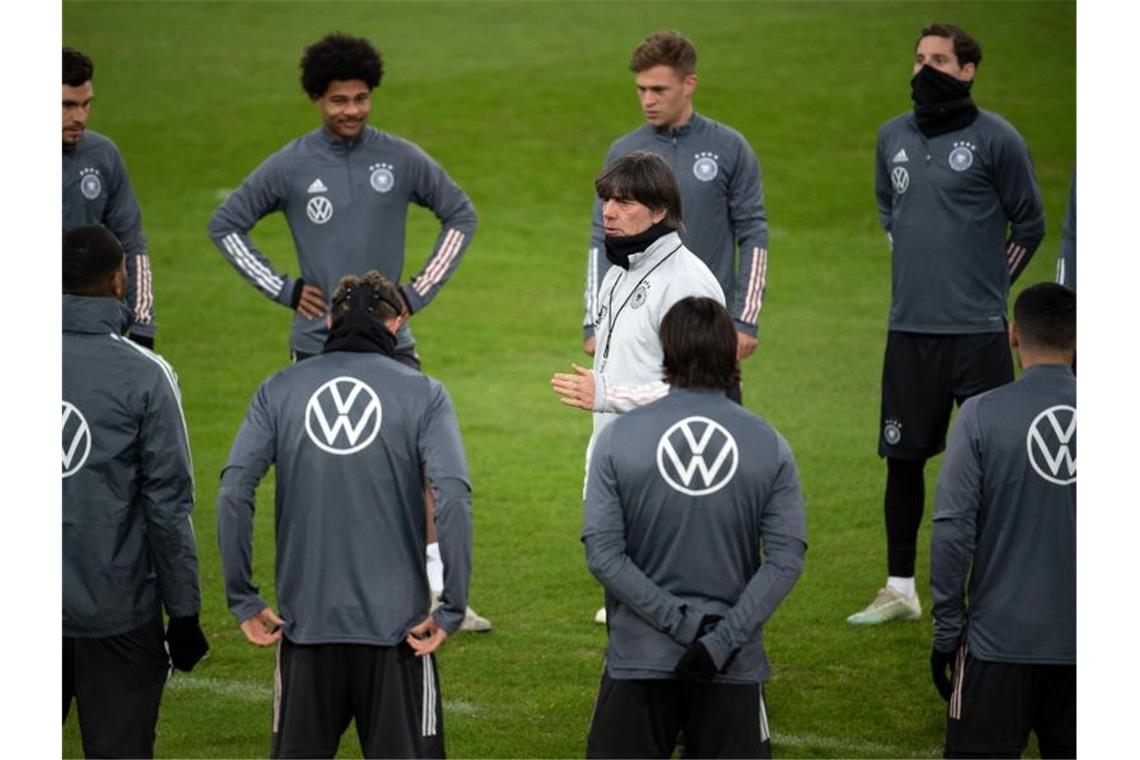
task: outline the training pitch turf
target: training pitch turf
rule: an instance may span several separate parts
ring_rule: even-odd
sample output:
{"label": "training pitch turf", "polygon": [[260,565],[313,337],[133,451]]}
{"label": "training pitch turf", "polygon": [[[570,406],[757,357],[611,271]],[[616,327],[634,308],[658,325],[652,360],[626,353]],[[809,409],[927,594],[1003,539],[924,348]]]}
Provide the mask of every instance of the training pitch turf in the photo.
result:
{"label": "training pitch turf", "polygon": [[[559,405],[547,382],[552,372],[582,360],[579,325],[593,177],[611,140],[640,123],[627,58],[644,33],[675,26],[693,39],[700,53],[697,109],[744,132],[761,159],[772,252],[758,351],[744,366],[745,404],[780,428],[797,456],[806,495],[810,543],[804,575],[764,632],[774,671],[766,692],[776,755],[808,757],[939,756],[944,712],[928,676],[929,620],[874,629],[852,629],[843,618],[870,601],[886,573],[880,500],[885,470],[876,454],[879,378],[889,296],[889,255],[872,196],[874,141],[879,124],[908,107],[911,48],[922,25],[938,19],[958,23],[976,34],[986,54],[973,92],[978,104],[1008,117],[1031,145],[1046,206],[1048,235],[1018,286],[1052,278],[1075,153],[1075,3],[1035,3],[204,3],[67,3],[63,7],[64,41],[94,57],[97,97],[90,125],[119,143],[140,201],[153,260],[159,348],[180,373],[196,472],[204,625],[213,651],[191,674],[176,673],[164,696],[156,750],[162,757],[253,757],[267,754],[274,655],[247,644],[224,605],[213,522],[217,477],[250,396],[263,378],[287,362],[288,313],[241,280],[206,239],[206,221],[221,197],[273,150],[317,125],[317,114],[300,91],[297,64],[303,46],[335,29],[371,38],[384,54],[386,77],[374,100],[372,123],[413,140],[435,156],[474,199],[481,223],[464,263],[436,301],[412,321],[426,370],[449,386],[459,415],[474,486],[475,547],[472,604],[496,625],[492,633],[453,636],[439,656],[448,748],[451,756],[581,756],[602,664],[605,631],[591,622],[602,593],[586,570],[579,540],[583,456],[590,416]],[[254,565],[262,590],[272,590],[272,479],[259,492]],[[297,272],[287,229],[279,216],[259,225],[253,237],[285,271]],[[438,228],[429,212],[411,213],[406,276],[419,269]],[[919,589],[928,608],[929,516],[920,538]],[[82,756],[74,712],[63,730],[64,756]],[[350,730],[340,754],[359,756]],[[926,472],[931,493],[939,459]]]}

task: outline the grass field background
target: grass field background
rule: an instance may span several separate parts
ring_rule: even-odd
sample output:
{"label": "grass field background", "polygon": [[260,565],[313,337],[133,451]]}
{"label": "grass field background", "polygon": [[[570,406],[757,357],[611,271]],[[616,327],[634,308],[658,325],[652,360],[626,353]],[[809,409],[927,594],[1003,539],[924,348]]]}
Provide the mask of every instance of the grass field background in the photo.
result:
{"label": "grass field background", "polygon": [[[204,227],[220,198],[272,151],[318,124],[316,112],[300,91],[297,65],[302,47],[331,30],[372,38],[385,57],[386,78],[374,97],[372,123],[416,142],[441,162],[476,202],[481,224],[466,258],[438,299],[412,322],[426,370],[449,386],[457,408],[475,486],[475,548],[472,604],[496,624],[493,633],[453,636],[439,657],[448,747],[452,757],[582,756],[606,635],[591,619],[602,593],[586,569],[579,539],[583,456],[590,416],[559,406],[547,383],[551,373],[580,360],[581,296],[593,177],[611,140],[640,123],[627,56],[646,32],[675,26],[694,40],[700,53],[697,109],[742,131],[761,158],[772,256],[758,352],[743,365],[745,403],[780,429],[797,455],[807,501],[810,545],[803,577],[765,630],[773,671],[766,693],[776,755],[806,757],[939,756],[944,712],[928,676],[930,621],[856,630],[843,619],[870,600],[886,574],[881,504],[885,469],[875,453],[880,368],[889,299],[889,256],[871,195],[877,126],[908,107],[911,46],[920,27],[936,19],[958,23],[975,33],[985,50],[974,98],[1014,123],[1031,146],[1046,206],[1048,235],[1017,287],[1052,277],[1075,151],[1075,3],[194,3],[63,3],[64,40],[95,58],[97,97],[90,126],[113,137],[125,156],[150,241],[159,329],[157,347],[179,370],[196,471],[204,624],[213,651],[192,674],[176,674],[165,693],[156,749],[162,757],[254,757],[268,753],[273,652],[248,646],[225,606],[213,526],[217,476],[250,397],[260,381],[287,362],[288,313],[248,286],[211,246]],[[272,590],[272,479],[259,490],[254,565],[263,590]],[[253,237],[282,269],[298,272],[286,225],[277,215],[261,222]],[[429,212],[412,209],[405,277],[419,270],[439,227]],[[928,606],[929,517],[920,538],[919,593]],[[74,713],[63,729],[63,755],[82,756]],[[341,744],[341,756],[360,755],[351,730]],[[931,493],[939,459],[926,472]]]}

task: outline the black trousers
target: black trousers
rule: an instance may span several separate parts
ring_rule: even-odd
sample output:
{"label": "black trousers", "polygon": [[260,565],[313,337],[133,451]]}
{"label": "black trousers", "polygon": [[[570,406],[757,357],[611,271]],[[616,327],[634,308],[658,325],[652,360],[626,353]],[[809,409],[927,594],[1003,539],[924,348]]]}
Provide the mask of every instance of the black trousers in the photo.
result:
{"label": "black trousers", "polygon": [[1014,664],[977,660],[963,648],[959,651],[954,678],[954,688],[948,709],[945,757],[1019,757],[1026,747],[1030,731],[1036,734],[1042,758],[1076,758],[1076,665]]}
{"label": "black trousers", "polygon": [[434,656],[417,657],[406,644],[388,647],[354,644],[299,645],[282,638],[277,651],[270,757],[277,758],[332,758],[336,753],[342,735],[353,719],[364,757],[444,758],[443,715]]}
{"label": "black trousers", "polygon": [[695,684],[672,680],[616,680],[603,673],[587,743],[586,756],[590,758],[670,758],[681,734],[682,758],[771,758],[771,745],[766,712],[760,684]]}
{"label": "black trousers", "polygon": [[98,638],[62,637],[63,670],[62,697],[63,721],[67,719],[72,699],[76,702],[80,730],[85,756],[91,758],[151,758],[154,753],[155,731],[162,691],[170,673],[170,662],[165,647],[162,617],[160,613],[144,626],[124,634]]}

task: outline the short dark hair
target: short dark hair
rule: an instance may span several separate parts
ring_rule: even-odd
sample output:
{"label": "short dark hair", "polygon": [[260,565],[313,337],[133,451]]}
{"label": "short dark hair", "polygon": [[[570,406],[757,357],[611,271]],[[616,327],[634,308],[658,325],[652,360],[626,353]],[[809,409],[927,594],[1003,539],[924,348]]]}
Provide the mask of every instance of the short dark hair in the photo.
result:
{"label": "short dark hair", "polygon": [[394,318],[402,312],[403,297],[396,286],[377,270],[370,270],[362,276],[348,275],[341,278],[333,295],[331,312],[333,319],[357,308],[364,308],[375,313],[383,321]]}
{"label": "short dark hair", "polygon": [[675,387],[716,389],[728,391],[740,382],[740,369],[737,354],[737,332],[732,318],[724,306],[711,298],[690,296],[679,301],[668,311],[660,325],[659,334],[664,356],[663,365],[665,382]]}
{"label": "short dark hair", "polygon": [[327,35],[305,49],[300,63],[302,88],[312,98],[318,98],[326,92],[333,81],[363,80],[370,90],[379,86],[383,73],[382,60],[380,54],[367,39],[350,36],[337,32]]}
{"label": "short dark hair", "polygon": [[956,57],[960,67],[972,62],[976,67],[980,65],[982,58],[982,50],[979,43],[970,34],[960,27],[952,24],[937,22],[923,28],[915,44],[916,50],[923,37],[936,36],[952,40]]}
{"label": "short dark hair", "polygon": [[93,78],[94,66],[93,61],[87,56],[76,49],[64,46],[62,50],[62,84],[75,87],[81,86]]}
{"label": "short dark hair", "polygon": [[631,56],[630,65],[631,72],[639,73],[659,65],[664,65],[673,68],[677,74],[683,77],[695,72],[697,60],[697,52],[693,43],[676,30],[666,30],[650,34],[640,43]]}
{"label": "short dark hair", "polygon": [[107,280],[122,264],[125,256],[123,247],[115,236],[104,227],[92,225],[78,227],[64,233],[62,240],[62,293],[76,295],[105,295],[103,289]]}
{"label": "short dark hair", "polygon": [[1017,326],[1019,343],[1030,350],[1067,352],[1076,351],[1076,292],[1068,287],[1053,282],[1042,282],[1026,288],[1017,297],[1014,307],[1014,320]]}
{"label": "short dark hair", "polygon": [[682,198],[674,175],[668,164],[657,154],[647,151],[635,151],[616,159],[595,178],[595,189],[598,197],[603,200],[635,200],[653,211],[666,210],[666,216],[661,222],[673,231],[683,231]]}

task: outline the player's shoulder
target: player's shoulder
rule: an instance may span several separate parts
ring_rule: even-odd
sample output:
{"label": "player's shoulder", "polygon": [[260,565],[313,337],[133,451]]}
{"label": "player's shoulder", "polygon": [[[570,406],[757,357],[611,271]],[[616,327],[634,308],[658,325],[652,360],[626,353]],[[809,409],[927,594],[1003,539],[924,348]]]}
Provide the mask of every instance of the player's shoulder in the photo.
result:
{"label": "player's shoulder", "polygon": [[362,143],[369,152],[379,151],[392,158],[403,158],[413,160],[432,160],[430,154],[418,144],[408,138],[368,125],[362,136]]}
{"label": "player's shoulder", "polygon": [[108,150],[117,152],[118,148],[115,142],[107,135],[89,129],[84,132],[80,145],[85,148],[92,151],[101,150]]}
{"label": "player's shoulder", "polygon": [[711,118],[702,114],[694,114],[694,125],[700,130],[711,136],[714,140],[723,145],[737,149],[751,150],[751,145],[745,137],[742,132],[723,122]]}
{"label": "player's shoulder", "polygon": [[615,158],[638,149],[644,149],[652,145],[655,135],[653,128],[647,124],[643,124],[617,137],[610,145],[607,151],[607,157]]}
{"label": "player's shoulder", "polygon": [[140,385],[155,383],[166,383],[178,394],[178,376],[172,365],[160,354],[137,343],[125,336],[112,333],[108,337],[107,353],[129,368],[129,375]]}
{"label": "player's shoulder", "polygon": [[1024,143],[1024,139],[1015,127],[1008,120],[998,113],[979,108],[978,118],[973,126],[992,140],[1011,141],[1018,143]]}
{"label": "player's shoulder", "polygon": [[910,132],[915,130],[913,111],[905,111],[887,120],[879,127],[878,136],[880,140],[904,132]]}
{"label": "player's shoulder", "polygon": [[121,161],[121,153],[116,143],[109,137],[101,133],[87,130],[84,134],[79,144],[79,153],[89,160],[103,161],[109,164],[113,164]]}

